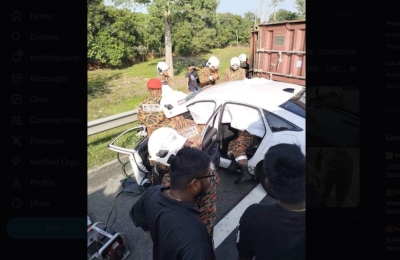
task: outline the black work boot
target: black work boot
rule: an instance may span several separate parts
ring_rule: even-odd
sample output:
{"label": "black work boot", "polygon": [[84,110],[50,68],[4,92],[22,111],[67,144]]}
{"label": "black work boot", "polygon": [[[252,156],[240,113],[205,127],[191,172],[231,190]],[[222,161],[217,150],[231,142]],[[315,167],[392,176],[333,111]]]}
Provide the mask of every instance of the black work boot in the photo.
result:
{"label": "black work boot", "polygon": [[236,172],[237,167],[237,163],[235,159],[233,159],[235,158],[231,159],[231,163],[227,169],[228,170],[226,170],[228,174],[234,174],[232,173]]}
{"label": "black work boot", "polygon": [[236,184],[240,184],[247,181],[252,180],[253,178],[249,171],[248,170],[247,165],[245,166],[240,166],[241,171],[241,175],[239,177],[234,183]]}

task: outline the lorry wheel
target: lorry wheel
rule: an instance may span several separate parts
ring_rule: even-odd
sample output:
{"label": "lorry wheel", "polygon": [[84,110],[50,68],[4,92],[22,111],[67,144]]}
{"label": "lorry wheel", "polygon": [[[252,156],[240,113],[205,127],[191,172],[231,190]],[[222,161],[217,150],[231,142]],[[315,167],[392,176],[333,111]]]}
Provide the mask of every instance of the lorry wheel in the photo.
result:
{"label": "lorry wheel", "polygon": [[257,178],[260,182],[263,188],[267,193],[267,195],[275,199],[277,199],[277,197],[275,193],[272,188],[266,186],[266,182],[264,181],[265,179],[265,175],[263,167],[263,162],[265,161],[262,161],[258,163],[256,169]]}

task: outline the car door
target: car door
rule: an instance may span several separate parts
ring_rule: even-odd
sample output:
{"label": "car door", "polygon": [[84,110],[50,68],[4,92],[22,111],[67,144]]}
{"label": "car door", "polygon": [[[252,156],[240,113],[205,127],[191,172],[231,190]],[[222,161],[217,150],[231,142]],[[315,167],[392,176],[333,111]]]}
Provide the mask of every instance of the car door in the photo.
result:
{"label": "car door", "polygon": [[[136,182],[141,185],[149,181],[148,176],[151,170],[151,167],[148,160],[148,153],[147,144],[148,140],[146,131],[145,130],[145,126],[141,125],[136,127],[131,128],[125,131],[116,137],[108,144],[107,148],[118,153],[121,153],[129,155],[129,159]],[[125,165],[123,169],[125,174],[130,175],[125,172]]]}
{"label": "car door", "polygon": [[324,102],[317,98],[318,96],[318,88],[314,87],[310,96],[313,95],[307,108],[309,117],[307,119],[307,135],[311,135],[316,138],[326,142],[331,145],[340,146],[351,146],[358,145],[359,141],[359,129],[360,125],[359,110],[359,91],[357,88],[347,87],[343,87],[342,98],[343,103],[346,107],[342,108],[338,108]]}
{"label": "car door", "polygon": [[238,131],[246,131],[253,136],[255,144],[246,149],[246,155],[248,159],[248,167],[251,173],[263,156],[260,152],[261,143],[266,134],[265,119],[264,121],[262,113],[259,108],[247,104],[232,102],[226,102],[221,109],[219,120],[219,134],[221,157],[221,166],[229,166],[231,160],[227,155],[229,142],[236,139],[239,133]]}
{"label": "car door", "polygon": [[107,148],[118,153],[128,154],[129,155],[136,152],[135,147],[130,147],[134,143],[136,142],[131,142],[128,144],[129,140],[130,140],[136,136],[137,138],[135,139],[140,139],[135,143],[139,143],[143,141],[147,136],[144,125],[140,125],[135,127],[127,129],[116,137],[108,144]]}
{"label": "car door", "polygon": [[216,108],[207,121],[204,127],[201,135],[202,137],[202,141],[203,151],[207,152],[213,160],[215,164],[215,165],[219,166],[220,165],[219,144],[220,140],[218,136],[218,120],[220,113],[221,109],[221,105]]}

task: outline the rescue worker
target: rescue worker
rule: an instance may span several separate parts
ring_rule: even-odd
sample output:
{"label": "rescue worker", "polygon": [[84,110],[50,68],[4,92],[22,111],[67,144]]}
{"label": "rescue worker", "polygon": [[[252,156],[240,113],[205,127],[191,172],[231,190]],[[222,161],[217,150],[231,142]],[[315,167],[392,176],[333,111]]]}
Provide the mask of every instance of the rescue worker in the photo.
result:
{"label": "rescue worker", "polygon": [[205,67],[201,69],[199,75],[200,87],[202,88],[209,85],[215,85],[219,83],[219,73],[220,63],[218,59],[214,56],[212,56],[207,62]]}
{"label": "rescue worker", "polygon": [[233,57],[230,62],[230,68],[228,68],[225,72],[223,79],[224,82],[235,80],[242,80],[246,78],[246,70],[240,67],[240,62],[239,58],[235,57]]}
{"label": "rescue worker", "polygon": [[[169,127],[175,130],[181,135],[187,139],[185,146],[193,147],[197,149],[202,150],[202,142],[201,135],[202,127],[198,126],[194,121],[189,119],[185,119],[183,115],[178,115],[169,119],[169,123],[168,123],[163,127]],[[168,166],[161,164],[157,164],[153,169],[153,176],[152,184],[153,186],[162,184],[165,186],[169,186],[169,182]]]}
{"label": "rescue worker", "polygon": [[172,117],[169,122],[166,126],[168,126],[174,129],[181,135],[188,139],[189,143],[190,142],[189,146],[192,147],[196,148],[200,150],[202,149],[202,141],[201,137],[202,127],[201,127],[193,120],[187,119],[182,115],[179,115]]}
{"label": "rescue worker", "polygon": [[227,155],[231,159],[231,163],[227,169],[227,173],[234,173],[237,167],[240,166],[241,173],[238,179],[233,183],[238,184],[242,183],[246,181],[252,180],[252,176],[248,169],[248,159],[246,154],[246,150],[257,143],[257,138],[248,132],[244,130],[245,131],[238,130],[238,137],[235,139],[229,142]]}
{"label": "rescue worker", "polygon": [[158,78],[162,83],[162,84],[166,85],[170,85],[170,80],[168,72],[169,67],[167,63],[165,62],[158,62],[157,66]]}
{"label": "rescue worker", "polygon": [[315,168],[317,172],[321,171],[323,164],[324,168],[322,172],[322,176],[324,184],[324,190],[321,195],[320,202],[320,207],[326,207],[330,197],[333,186],[336,188],[335,201],[337,207],[342,207],[349,191],[351,186],[352,178],[352,174],[354,166],[353,164],[353,160],[344,147],[326,147],[320,149],[317,154],[315,161]]}
{"label": "rescue worker", "polygon": [[[170,125],[171,127],[163,127],[157,130],[153,136],[149,139],[149,160],[157,161],[156,165],[153,172],[158,178],[162,178],[162,186],[170,186],[169,165],[159,158],[161,149],[166,151],[172,149],[169,147],[161,147],[162,143],[169,138],[168,136],[180,135],[176,139],[175,143],[171,141],[170,147],[174,147],[176,151],[183,147],[193,147],[201,150],[201,138],[198,125],[194,121],[186,119],[182,116],[177,116],[172,119]],[[214,176],[211,180],[211,184],[207,190],[205,196],[198,198],[196,202],[199,207],[201,219],[206,226],[210,236],[213,237],[213,228],[216,223],[216,192],[219,187],[219,177],[217,172],[214,168],[213,172]],[[179,142],[179,140],[183,140],[182,136],[186,142]]]}
{"label": "rescue worker", "polygon": [[142,101],[138,109],[137,120],[139,125],[145,125],[147,133],[147,137],[150,137],[153,131],[160,127],[164,125],[169,121],[162,110],[160,106],[161,97],[162,91],[162,82],[158,79],[152,78],[147,82],[147,86],[150,96]]}
{"label": "rescue worker", "polygon": [[244,69],[245,71],[245,77],[248,78],[249,78],[249,61],[246,55],[242,53],[238,58],[239,58],[240,62],[240,67]]}

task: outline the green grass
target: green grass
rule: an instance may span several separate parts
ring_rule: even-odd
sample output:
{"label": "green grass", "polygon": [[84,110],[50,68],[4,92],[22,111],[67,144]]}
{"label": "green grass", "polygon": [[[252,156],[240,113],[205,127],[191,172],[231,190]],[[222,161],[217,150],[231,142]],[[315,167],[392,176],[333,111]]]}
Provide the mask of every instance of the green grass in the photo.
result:
{"label": "green grass", "polygon": [[[107,147],[110,142],[120,134],[124,131],[130,128],[137,126],[137,122],[133,122],[133,123],[94,135],[88,137],[88,169],[91,169],[112,160],[117,159],[117,152],[109,150]],[[141,139],[135,135],[138,132],[133,131],[129,132],[118,140],[115,144],[117,146],[127,148],[134,148]]]}
{"label": "green grass", "polygon": [[[113,69],[102,69],[88,72],[88,121],[91,121],[113,115],[136,109],[142,100],[148,96],[146,85],[148,79],[157,76],[156,67],[157,63],[164,59],[154,59],[149,61],[136,64],[128,68],[119,70]],[[249,48],[235,47],[230,47],[223,49],[217,49],[211,50],[211,53],[199,55],[195,57],[173,57],[175,78],[171,80],[171,87],[176,90],[185,91],[186,87],[185,78],[188,63],[195,63],[196,66],[202,67],[202,62],[208,59],[211,55],[215,55],[219,59],[221,64],[220,71],[221,78],[225,71],[229,66],[230,59],[243,53],[249,56]],[[136,122],[128,125],[117,128],[88,137],[88,168],[91,169],[114,159],[116,159],[116,152],[107,149],[107,145],[117,136],[125,130],[136,125]],[[136,144],[137,140],[131,144]]]}

